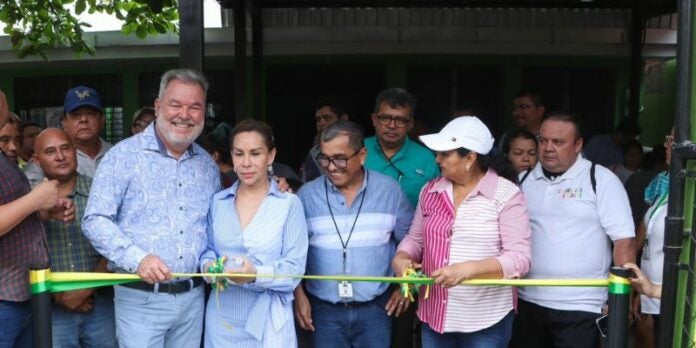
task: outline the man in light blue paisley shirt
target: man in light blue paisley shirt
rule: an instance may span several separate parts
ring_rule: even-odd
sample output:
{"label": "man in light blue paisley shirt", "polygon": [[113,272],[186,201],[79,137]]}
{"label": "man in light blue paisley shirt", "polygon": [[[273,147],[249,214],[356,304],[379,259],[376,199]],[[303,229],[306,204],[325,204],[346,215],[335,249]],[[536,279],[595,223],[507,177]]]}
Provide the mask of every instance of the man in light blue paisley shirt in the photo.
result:
{"label": "man in light blue paisley shirt", "polygon": [[115,287],[115,306],[117,339],[120,347],[199,347],[201,338],[204,306],[204,293],[200,279],[172,278],[171,273],[198,272],[198,260],[206,245],[207,212],[212,195],[220,189],[218,168],[207,152],[193,142],[203,130],[208,83],[201,73],[186,69],[167,71],[162,77],[158,97],[155,101],[156,120],[141,133],[120,142],[107,153],[96,172],[83,221],[84,232],[98,252],[106,257],[112,270],[124,273],[137,273],[144,281]]}

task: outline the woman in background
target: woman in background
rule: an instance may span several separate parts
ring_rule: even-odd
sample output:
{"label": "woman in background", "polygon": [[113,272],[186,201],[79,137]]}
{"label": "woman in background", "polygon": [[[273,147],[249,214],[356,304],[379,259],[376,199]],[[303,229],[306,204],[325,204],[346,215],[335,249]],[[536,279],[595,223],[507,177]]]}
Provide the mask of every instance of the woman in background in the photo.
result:
{"label": "woman in background", "polygon": [[526,130],[520,129],[506,134],[503,138],[501,145],[502,154],[506,154],[516,171],[520,173],[532,168],[536,165],[537,159],[537,141],[533,134]]}

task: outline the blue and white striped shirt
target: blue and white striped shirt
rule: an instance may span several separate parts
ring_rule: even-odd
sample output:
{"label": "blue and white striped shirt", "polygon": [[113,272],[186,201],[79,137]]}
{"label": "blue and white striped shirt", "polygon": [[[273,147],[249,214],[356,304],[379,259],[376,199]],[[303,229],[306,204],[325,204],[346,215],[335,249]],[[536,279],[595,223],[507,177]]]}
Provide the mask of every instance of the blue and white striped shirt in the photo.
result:
{"label": "blue and white striped shirt", "polygon": [[[222,256],[234,257],[242,255],[250,258],[260,276],[276,274],[284,275],[303,274],[307,253],[307,229],[301,202],[294,194],[280,192],[274,180],[270,180],[271,184],[268,194],[258,209],[250,223],[242,230],[235,206],[235,198],[239,184],[238,180],[233,186],[214,195],[208,217],[208,249],[201,257],[200,262],[201,266]],[[207,317],[212,319],[206,321],[206,345],[218,346],[231,344],[237,346],[254,346],[253,342],[249,343],[245,341],[246,333],[231,331],[225,322],[233,327],[242,325],[247,333],[266,346],[277,346],[272,342],[284,342],[294,339],[294,329],[292,313],[293,292],[300,279],[259,277],[252,283],[248,283],[241,286],[232,286],[219,294],[219,304],[211,295]],[[272,329],[266,325],[273,325]]]}
{"label": "blue and white striped shirt", "polygon": [[[392,276],[391,261],[395,251],[395,246],[407,233],[413,217],[414,211],[397,182],[389,177],[374,171],[366,170],[362,187],[349,208],[344,196],[330,181],[325,175],[303,185],[298,194],[304,206],[309,234],[309,248],[307,262],[307,274],[316,275],[338,275],[343,274],[365,276]],[[327,302],[336,303],[343,301],[338,295],[338,285],[336,281],[306,281],[306,288],[309,293]],[[345,300],[363,302],[372,300],[386,291],[388,284],[380,283],[354,282],[352,286],[353,290],[353,298]],[[343,247],[336,228],[337,225],[344,243],[348,238],[363,196],[364,200],[362,208],[355,224],[355,228],[347,246],[346,267],[345,274],[343,268]],[[336,225],[331,217],[327,203],[327,192],[330,206],[334,216]]]}
{"label": "blue and white striped shirt", "polygon": [[112,270],[129,273],[135,273],[143,258],[149,254],[157,255],[173,273],[188,273],[197,271],[199,257],[206,247],[206,219],[211,198],[221,187],[218,167],[206,151],[196,144],[192,144],[178,160],[169,154],[156,133],[153,122],[144,132],[119,142],[105,155],[96,171],[82,223],[83,233],[89,238],[96,250],[110,261],[109,266]]}

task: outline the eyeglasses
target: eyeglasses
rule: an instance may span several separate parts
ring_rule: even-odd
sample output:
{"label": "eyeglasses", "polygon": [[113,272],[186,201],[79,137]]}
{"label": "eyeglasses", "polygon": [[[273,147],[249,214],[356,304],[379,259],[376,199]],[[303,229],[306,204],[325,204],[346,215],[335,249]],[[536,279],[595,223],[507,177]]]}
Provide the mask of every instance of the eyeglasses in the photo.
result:
{"label": "eyeglasses", "polygon": [[398,127],[404,127],[408,125],[411,120],[411,118],[407,117],[402,117],[386,115],[381,114],[376,116],[379,121],[382,125],[387,126],[393,121],[397,128]]}
{"label": "eyeglasses", "polygon": [[350,156],[343,158],[331,158],[326,156],[322,154],[317,155],[316,158],[317,162],[320,166],[324,168],[328,168],[331,163],[337,168],[342,169],[346,168],[350,159],[354,157],[359,153],[361,149],[359,149]]}

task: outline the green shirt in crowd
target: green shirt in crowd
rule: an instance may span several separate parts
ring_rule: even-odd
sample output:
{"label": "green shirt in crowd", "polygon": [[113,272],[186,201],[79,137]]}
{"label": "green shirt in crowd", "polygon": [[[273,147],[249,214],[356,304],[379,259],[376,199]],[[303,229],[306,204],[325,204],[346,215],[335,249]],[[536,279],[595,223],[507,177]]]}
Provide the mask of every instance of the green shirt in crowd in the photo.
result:
{"label": "green shirt in crowd", "polygon": [[407,138],[404,144],[394,156],[389,161],[385,156],[375,136],[364,139],[367,152],[365,167],[391,177],[398,181],[403,191],[412,205],[416,207],[421,188],[429,181],[440,175],[439,169],[432,151]]}

